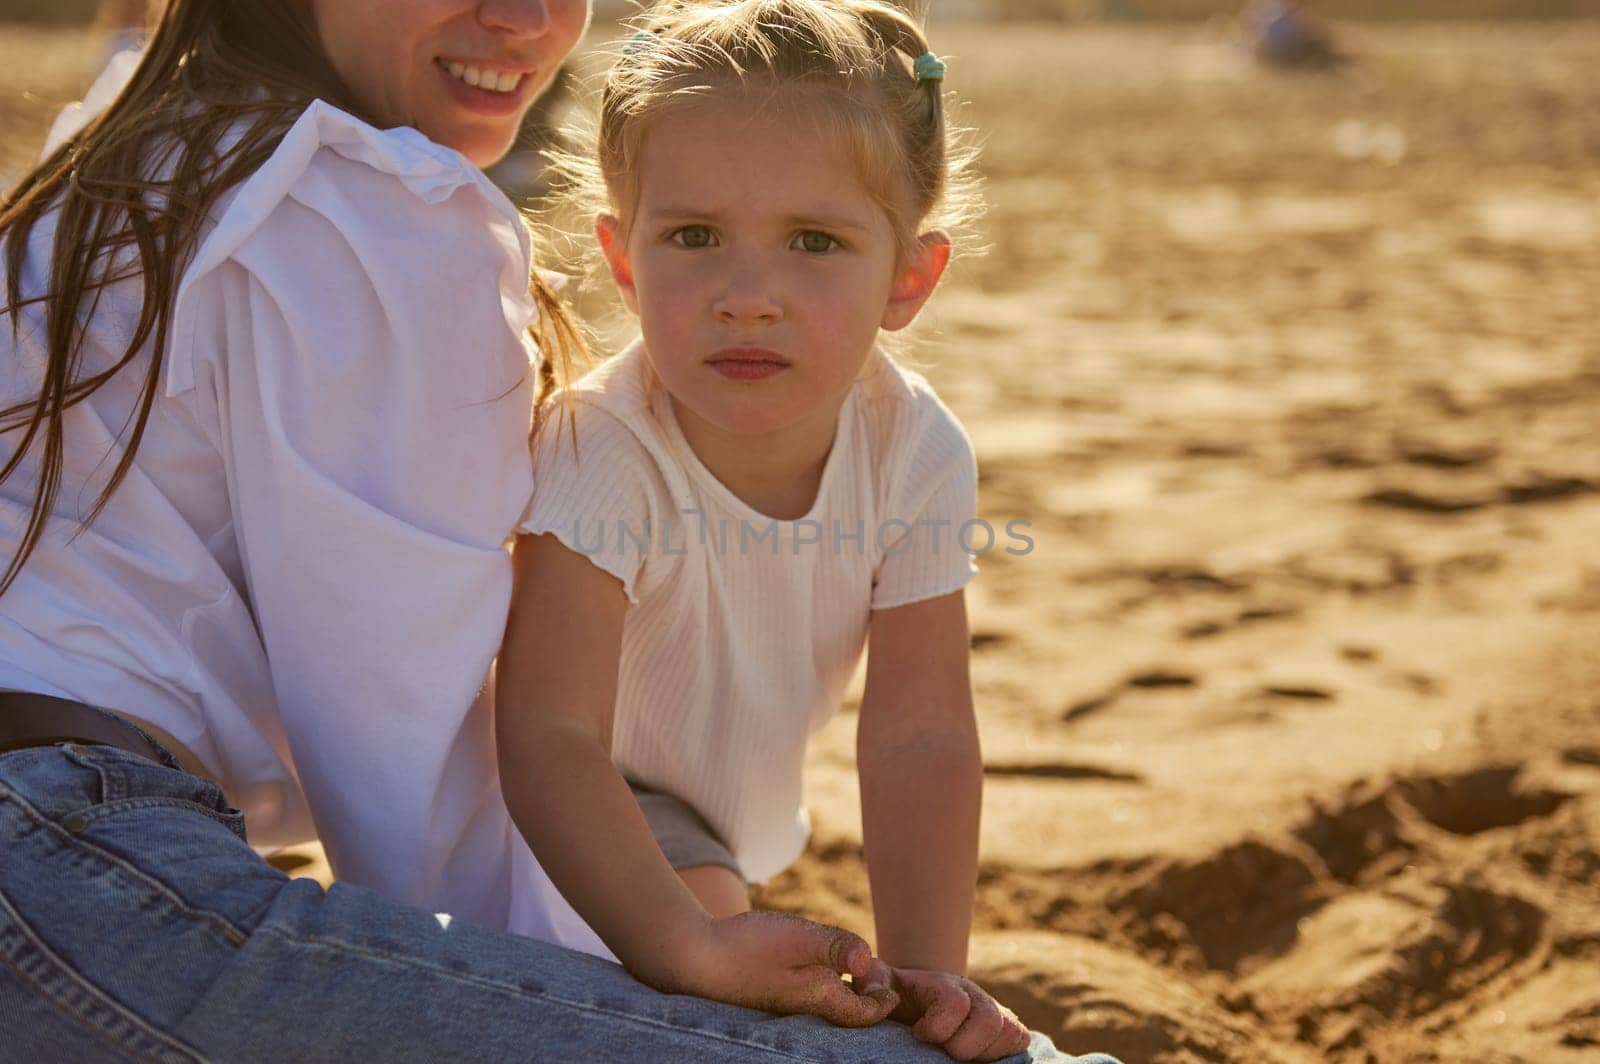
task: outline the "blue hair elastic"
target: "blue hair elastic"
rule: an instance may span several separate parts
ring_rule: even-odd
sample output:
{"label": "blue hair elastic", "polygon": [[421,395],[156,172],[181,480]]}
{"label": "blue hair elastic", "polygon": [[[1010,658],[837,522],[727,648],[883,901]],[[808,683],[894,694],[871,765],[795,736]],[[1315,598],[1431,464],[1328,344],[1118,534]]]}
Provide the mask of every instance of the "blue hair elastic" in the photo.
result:
{"label": "blue hair elastic", "polygon": [[641,29],[634,34],[621,52],[625,56],[634,55],[647,49],[657,40],[657,35],[648,30]]}
{"label": "blue hair elastic", "polygon": [[942,81],[945,74],[946,64],[930,51],[916,57],[913,63],[913,73],[916,81]]}

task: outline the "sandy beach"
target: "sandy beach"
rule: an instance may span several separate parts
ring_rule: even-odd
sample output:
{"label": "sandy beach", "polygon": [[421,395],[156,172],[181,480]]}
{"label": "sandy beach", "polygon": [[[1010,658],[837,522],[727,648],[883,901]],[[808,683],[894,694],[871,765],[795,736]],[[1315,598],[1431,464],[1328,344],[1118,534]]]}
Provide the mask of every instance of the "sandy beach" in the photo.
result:
{"label": "sandy beach", "polygon": [[[1203,26],[950,25],[933,36],[984,143],[988,253],[963,259],[938,297],[914,354],[979,447],[983,514],[997,528],[1025,519],[1033,550],[985,555],[971,595],[975,679],[988,777],[973,975],[1067,1050],[1114,1052],[1130,1064],[1189,1062],[1591,1062],[1600,1059],[1600,76],[1600,22],[1347,26],[1357,63],[1337,74],[1263,72]],[[871,933],[848,709],[814,744],[807,785],[815,838],[799,864],[759,891],[759,902]],[[81,90],[96,55],[80,33],[0,30],[0,168],[14,175],[36,149],[49,113]],[[327,875],[312,848],[287,862]]]}

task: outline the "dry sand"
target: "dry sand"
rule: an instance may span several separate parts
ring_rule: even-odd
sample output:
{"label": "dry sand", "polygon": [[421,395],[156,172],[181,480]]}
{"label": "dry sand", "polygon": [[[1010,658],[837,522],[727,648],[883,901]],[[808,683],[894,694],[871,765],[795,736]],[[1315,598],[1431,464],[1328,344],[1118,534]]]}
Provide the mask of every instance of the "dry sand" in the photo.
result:
{"label": "dry sand", "polygon": [[[1600,22],[1571,23],[1351,29],[1361,62],[1344,75],[1300,77],[1256,71],[1197,28],[946,27],[939,45],[987,143],[990,254],[967,262],[935,302],[933,333],[920,348],[931,378],[970,427],[980,452],[985,517],[1032,520],[1033,553],[988,556],[972,593],[974,672],[989,771],[974,974],[1069,1050],[1107,1049],[1129,1061],[1600,1061],[1600,325]],[[815,841],[801,863],[761,891],[761,902],[871,932],[847,714],[823,733],[809,765]],[[6,164],[16,166],[43,111],[8,89],[0,113]],[[40,55],[44,37],[4,33],[0,55]],[[61,71],[87,49],[56,35]]]}

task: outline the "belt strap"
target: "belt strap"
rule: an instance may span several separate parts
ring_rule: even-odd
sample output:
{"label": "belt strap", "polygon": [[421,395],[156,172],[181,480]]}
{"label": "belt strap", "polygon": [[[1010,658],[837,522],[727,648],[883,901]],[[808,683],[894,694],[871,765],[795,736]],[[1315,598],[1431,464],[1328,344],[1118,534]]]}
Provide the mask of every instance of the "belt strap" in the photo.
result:
{"label": "belt strap", "polygon": [[70,700],[28,692],[0,691],[0,753],[30,747],[65,742],[108,745],[154,760],[163,765],[172,764],[171,756],[141,729],[108,711]]}

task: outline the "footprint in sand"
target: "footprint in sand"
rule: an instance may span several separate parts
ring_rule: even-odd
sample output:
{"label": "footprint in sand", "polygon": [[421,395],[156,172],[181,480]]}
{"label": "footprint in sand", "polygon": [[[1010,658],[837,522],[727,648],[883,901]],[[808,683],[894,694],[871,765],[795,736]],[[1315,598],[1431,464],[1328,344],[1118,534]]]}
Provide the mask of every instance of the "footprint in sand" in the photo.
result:
{"label": "footprint in sand", "polygon": [[984,651],[998,648],[1012,641],[1011,633],[981,630],[974,630],[970,636],[970,646],[973,651]]}
{"label": "footprint in sand", "polygon": [[1189,689],[1199,686],[1200,678],[1195,674],[1176,668],[1158,666],[1132,673],[1115,686],[1098,694],[1073,702],[1064,710],[1060,718],[1065,723],[1075,722],[1108,708],[1121,698],[1127,690],[1158,690]]}
{"label": "footprint in sand", "polygon": [[1138,773],[1108,768],[1090,764],[1045,761],[1045,762],[984,763],[983,774],[988,777],[1074,781],[1097,781],[1144,784],[1146,778]]}
{"label": "footprint in sand", "polygon": [[1564,792],[1525,786],[1520,783],[1521,769],[1517,766],[1490,766],[1459,774],[1398,780],[1392,786],[1392,792],[1429,823],[1455,835],[1470,836],[1550,815],[1575,796]]}
{"label": "footprint in sand", "polygon": [[1285,567],[1289,575],[1317,589],[1338,591],[1356,595],[1386,592],[1413,586],[1417,578],[1416,564],[1401,551],[1387,547],[1382,548],[1353,544],[1309,554],[1298,555],[1288,560]]}
{"label": "footprint in sand", "polygon": [[1476,511],[1498,504],[1515,506],[1568,500],[1600,492],[1600,484],[1580,476],[1532,474],[1491,488],[1449,490],[1439,489],[1422,489],[1398,486],[1379,488],[1362,497],[1360,501],[1369,505],[1433,515],[1452,515]]}
{"label": "footprint in sand", "polygon": [[1405,462],[1428,468],[1448,470],[1470,469],[1487,464],[1499,455],[1499,449],[1492,444],[1471,442],[1453,444],[1448,442],[1419,440],[1403,438],[1395,443],[1396,454]]}
{"label": "footprint in sand", "polygon": [[1572,794],[1521,784],[1521,770],[1515,766],[1491,766],[1459,774],[1399,778],[1376,784],[1363,782],[1352,785],[1336,803],[1313,801],[1308,818],[1293,831],[1293,837],[1310,848],[1338,881],[1348,884],[1366,883],[1389,874],[1431,844],[1430,832],[1436,828],[1457,836],[1468,837],[1552,815],[1573,798]]}
{"label": "footprint in sand", "polygon": [[1219,1006],[1189,978],[1164,970],[1126,949],[1118,949],[1085,936],[1028,931],[982,933],[974,937],[970,967],[972,977],[1014,1011],[1031,1028],[1045,1032],[1066,1052],[1102,1051],[1128,1062],[1205,1060],[1217,1064],[1261,1064],[1260,1034]]}
{"label": "footprint in sand", "polygon": [[1466,882],[1352,894],[1337,900],[1299,923],[1294,947],[1241,980],[1255,1007],[1269,1018],[1275,1014],[1296,1019],[1296,1038],[1334,1055],[1356,1051],[1387,1022],[1428,1017],[1448,1022],[1444,1017],[1481,1011],[1488,998],[1498,1000],[1508,988],[1535,973],[1549,915],[1542,907],[1522,898]]}
{"label": "footprint in sand", "polygon": [[1340,656],[1346,661],[1355,664],[1368,664],[1376,662],[1381,656],[1379,651],[1374,647],[1364,644],[1344,644],[1339,649]]}
{"label": "footprint in sand", "polygon": [[1263,685],[1258,692],[1264,697],[1304,702],[1329,702],[1336,698],[1335,692],[1326,688],[1305,684],[1280,683]]}
{"label": "footprint in sand", "polygon": [[1218,574],[1201,565],[1178,564],[1141,568],[1131,574],[1142,578],[1151,586],[1164,589],[1175,588],[1212,591],[1235,592],[1247,589],[1251,580],[1245,576]]}
{"label": "footprint in sand", "polygon": [[1349,885],[1385,877],[1406,864],[1424,843],[1412,826],[1417,818],[1404,806],[1394,801],[1389,789],[1359,783],[1351,787],[1340,801],[1329,804],[1313,801],[1308,816],[1290,835],[1313,851],[1336,881]]}
{"label": "footprint in sand", "polygon": [[1488,493],[1465,493],[1451,494],[1440,492],[1426,492],[1405,488],[1380,488],[1362,497],[1361,501],[1369,505],[1427,514],[1442,515],[1453,515],[1479,510],[1489,506],[1495,501],[1495,495]]}
{"label": "footprint in sand", "polygon": [[1277,955],[1293,942],[1297,921],[1322,905],[1325,893],[1313,862],[1285,847],[1252,838],[1228,846],[1200,861],[1166,861],[1127,890],[1112,894],[1109,906],[1122,921],[1123,932],[1145,950],[1168,963],[1232,972],[1253,958]]}
{"label": "footprint in sand", "polygon": [[1116,701],[1120,692],[1115,689],[1092,696],[1071,703],[1062,714],[1060,719],[1065,723],[1075,722],[1106,709]]}
{"label": "footprint in sand", "polygon": [[1442,685],[1437,679],[1425,673],[1414,671],[1399,672],[1391,679],[1395,685],[1421,696],[1433,696],[1440,692]]}
{"label": "footprint in sand", "polygon": [[1502,501],[1509,505],[1517,505],[1565,500],[1595,493],[1600,490],[1600,485],[1585,478],[1573,476],[1532,474],[1517,481],[1502,486],[1500,495]]}
{"label": "footprint in sand", "polygon": [[1539,965],[1538,948],[1549,914],[1534,902],[1473,883],[1459,883],[1417,892],[1436,899],[1426,917],[1392,942],[1378,970],[1331,997],[1326,1006],[1332,1012],[1354,1012],[1364,1021],[1374,1014],[1384,1018],[1412,1018],[1451,1007],[1481,1008],[1471,1000],[1477,991],[1516,968],[1530,972]]}
{"label": "footprint in sand", "polygon": [[1300,616],[1304,610],[1296,605],[1246,607],[1227,618],[1216,618],[1199,621],[1185,626],[1178,633],[1181,638],[1193,640],[1214,637],[1237,629],[1272,621],[1289,619]]}
{"label": "footprint in sand", "polygon": [[1145,689],[1191,688],[1197,686],[1199,681],[1195,675],[1181,670],[1160,667],[1156,667],[1129,676],[1124,682],[1127,687]]}

